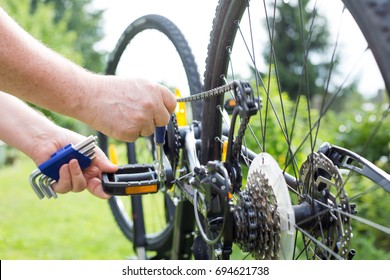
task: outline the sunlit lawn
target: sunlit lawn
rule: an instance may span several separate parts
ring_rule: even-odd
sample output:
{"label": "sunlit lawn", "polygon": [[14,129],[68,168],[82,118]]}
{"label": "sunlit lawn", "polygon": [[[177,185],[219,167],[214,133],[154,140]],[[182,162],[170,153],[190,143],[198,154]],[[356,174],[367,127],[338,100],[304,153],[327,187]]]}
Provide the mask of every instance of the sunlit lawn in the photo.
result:
{"label": "sunlit lawn", "polygon": [[[134,257],[132,246],[123,235],[116,224],[112,215],[107,201],[96,198],[87,191],[80,193],[71,193],[64,195],[60,195],[58,199],[47,199],[39,200],[29,185],[28,181],[30,173],[36,168],[33,162],[21,154],[13,166],[0,166],[0,259],[7,260],[46,260],[55,259],[66,260],[70,259],[79,260],[122,260]],[[359,243],[352,246],[359,247],[357,259],[389,259],[388,254],[381,250],[375,250],[372,244],[372,238],[353,239]],[[242,259],[248,255],[233,255],[232,259]],[[360,243],[367,243],[361,248]]]}
{"label": "sunlit lawn", "polygon": [[115,223],[110,211],[107,201],[96,198],[87,191],[80,193],[72,193],[64,195],[60,195],[58,199],[47,199],[39,200],[30,187],[28,181],[29,175],[35,168],[34,163],[24,156],[19,156],[14,166],[0,166],[0,186],[1,190],[0,199],[0,259],[115,259],[125,259],[133,254],[131,245],[124,237]]}

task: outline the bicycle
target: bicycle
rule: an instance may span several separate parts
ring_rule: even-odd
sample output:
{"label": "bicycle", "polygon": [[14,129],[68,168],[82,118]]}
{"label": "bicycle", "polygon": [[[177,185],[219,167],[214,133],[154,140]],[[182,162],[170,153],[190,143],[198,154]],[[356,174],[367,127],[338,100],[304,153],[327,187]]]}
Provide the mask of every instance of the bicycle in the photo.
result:
{"label": "bicycle", "polygon": [[[257,31],[254,21],[256,11],[264,12],[268,28],[274,26],[275,4],[261,4],[263,9],[255,9],[257,1],[219,0],[209,44],[203,87],[193,57],[183,36],[173,24],[160,16],[150,15],[135,21],[123,34],[109,60],[107,74],[116,74],[117,66],[125,49],[138,33],[151,28],[179,36],[165,35],[176,45],[179,40],[182,47],[176,47],[190,86],[190,95],[179,100],[193,105],[193,121],[185,123],[183,111],[173,115],[166,132],[163,157],[164,177],[159,174],[161,165],[155,163],[158,148],[152,137],[126,144],[129,165],[122,165],[116,174],[105,174],[103,178],[105,190],[114,195],[109,202],[118,225],[134,246],[140,258],[171,259],[224,259],[245,257],[250,254],[257,259],[351,259],[357,254],[352,245],[356,239],[354,228],[379,231],[384,240],[389,238],[390,228],[365,218],[358,211],[366,205],[358,199],[376,192],[384,202],[389,201],[390,175],[360,155],[371,145],[377,145],[374,138],[388,122],[389,105],[383,106],[376,123],[362,148],[355,152],[329,143],[325,139],[333,138],[331,134],[321,134],[320,128],[335,120],[331,107],[337,103],[342,91],[342,86],[332,94],[329,86],[331,71],[324,83],[325,92],[318,107],[312,104],[311,93],[306,83],[309,71],[306,64],[310,50],[303,48],[302,63],[295,73],[305,95],[290,103],[281,90],[272,28],[264,34],[270,41],[270,61],[263,72],[255,47],[257,43],[245,41],[244,32],[249,30],[249,39],[253,39]],[[344,4],[360,27],[377,62],[388,90],[390,85],[389,66],[386,61],[390,54],[388,40],[390,1],[343,0]],[[233,60],[243,60],[243,52],[249,57],[251,77],[246,81],[238,81]],[[301,23],[305,20],[303,1],[298,1],[297,8]],[[100,145],[109,155],[108,137],[100,135]],[[362,176],[376,184],[369,188],[359,185]],[[158,228],[152,228],[146,217],[157,218],[161,223]],[[156,21],[169,25],[171,32],[159,26]],[[137,153],[139,149],[151,151],[147,159],[143,153]],[[313,35],[312,22],[308,22],[309,36]],[[317,13],[317,0],[310,10]],[[330,63],[334,64],[337,42]],[[309,40],[301,42],[303,47],[311,45]],[[122,198],[129,199],[129,193],[131,202],[123,202]],[[302,119],[297,116],[304,110]],[[158,198],[158,202],[146,201]],[[186,55],[179,54],[185,49]],[[354,173],[360,175],[356,180]],[[371,203],[368,208],[375,208]]]}

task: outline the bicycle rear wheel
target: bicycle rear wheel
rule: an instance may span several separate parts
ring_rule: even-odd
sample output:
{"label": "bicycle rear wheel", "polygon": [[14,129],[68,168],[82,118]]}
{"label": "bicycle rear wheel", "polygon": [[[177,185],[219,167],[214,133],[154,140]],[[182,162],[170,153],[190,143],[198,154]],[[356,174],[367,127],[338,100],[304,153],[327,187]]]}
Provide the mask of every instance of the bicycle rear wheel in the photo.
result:
{"label": "bicycle rear wheel", "polygon": [[[301,221],[295,225],[296,233],[292,241],[294,259],[340,259],[351,258],[357,251],[357,258],[370,259],[386,258],[390,257],[389,242],[389,223],[383,217],[383,212],[389,213],[390,196],[383,188],[354,176],[342,173],[337,166],[329,165],[327,160],[317,158],[319,146],[325,142],[345,147],[363,156],[389,172],[388,156],[389,152],[387,128],[390,129],[388,95],[376,96],[382,100],[373,107],[374,97],[369,101],[357,93],[350,99],[346,98],[354,93],[353,76],[359,62],[364,63],[366,58],[375,57],[388,92],[390,86],[389,49],[390,1],[365,1],[343,0],[349,11],[345,9],[341,2],[329,1],[227,1],[221,0],[217,8],[210,40],[204,80],[204,90],[215,88],[239,77],[249,81],[258,98],[264,100],[257,116],[251,118],[250,127],[243,138],[247,148],[257,154],[266,152],[274,158],[283,172],[288,172],[300,181],[296,186],[289,185],[289,194],[294,205],[322,203],[321,213],[316,213],[309,221]],[[223,108],[226,96],[218,96],[206,100],[203,107],[201,161],[202,165],[212,160],[221,160],[222,145],[215,139],[222,139],[223,118],[219,108]],[[352,33],[350,26],[340,22],[349,18],[350,12],[366,39],[353,63],[337,73],[333,72],[338,61],[342,62],[340,40],[346,34]],[[315,39],[320,37],[318,30],[324,22],[321,16],[329,12],[320,11],[331,5],[332,21],[336,27],[335,36],[326,40],[334,42],[327,52],[316,47]],[[282,39],[276,29],[284,21],[299,23],[298,29],[285,29],[284,39],[291,39],[291,44],[283,43],[301,54],[294,59],[288,48],[282,54],[278,44]],[[313,83],[309,83],[314,67],[313,61],[326,66],[318,75]],[[297,81],[294,90],[289,89],[286,79],[281,75],[283,71],[289,73],[289,79]],[[327,184],[312,186],[318,177],[327,178]],[[368,242],[378,249],[372,254],[368,254]],[[281,68],[284,61],[291,61],[287,68]],[[241,167],[246,172],[245,165],[252,161],[253,156]],[[351,159],[351,165],[359,165]],[[282,8],[289,5],[289,11]],[[334,19],[338,14],[342,19]],[[244,228],[248,225],[239,225]],[[235,202],[239,204],[240,198]]]}
{"label": "bicycle rear wheel", "polygon": [[[126,28],[109,58],[106,74],[111,75],[141,75],[155,80],[160,83],[175,83],[165,85],[173,89],[178,88],[181,92],[189,94],[199,92],[201,88],[200,78],[195,60],[186,40],[181,32],[171,21],[160,15],[146,15],[136,20]],[[170,254],[172,238],[173,220],[175,207],[166,192],[162,191],[152,195],[125,197],[113,196],[109,201],[110,208],[119,227],[126,237],[137,246],[141,246],[148,252],[155,252],[154,256],[149,254],[147,258],[168,258]],[[101,147],[108,155],[109,145],[115,144],[120,160],[120,164],[142,162],[152,163],[155,158],[154,140],[150,137],[139,138],[135,143],[120,143],[100,133],[99,142]],[[168,135],[166,151],[172,165],[175,165],[176,152],[174,148],[170,149],[177,141],[175,133],[176,120],[174,115],[168,129]],[[201,112],[199,103],[192,106],[192,119],[198,119]],[[141,233],[136,233],[137,228],[141,227]],[[135,222],[141,224],[135,227]]]}

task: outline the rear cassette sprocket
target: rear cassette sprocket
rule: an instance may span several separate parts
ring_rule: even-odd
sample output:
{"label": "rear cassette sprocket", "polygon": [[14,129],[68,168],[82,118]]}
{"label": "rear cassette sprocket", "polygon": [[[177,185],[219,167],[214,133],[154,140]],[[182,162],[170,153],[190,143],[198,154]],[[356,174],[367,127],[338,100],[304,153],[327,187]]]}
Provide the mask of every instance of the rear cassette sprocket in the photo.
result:
{"label": "rear cassette sprocket", "polygon": [[259,259],[277,259],[280,246],[280,233],[281,231],[279,214],[277,210],[277,201],[273,189],[264,173],[255,169],[247,180],[246,188],[239,193],[234,213],[236,229],[235,241],[242,251],[251,253],[254,258]]}

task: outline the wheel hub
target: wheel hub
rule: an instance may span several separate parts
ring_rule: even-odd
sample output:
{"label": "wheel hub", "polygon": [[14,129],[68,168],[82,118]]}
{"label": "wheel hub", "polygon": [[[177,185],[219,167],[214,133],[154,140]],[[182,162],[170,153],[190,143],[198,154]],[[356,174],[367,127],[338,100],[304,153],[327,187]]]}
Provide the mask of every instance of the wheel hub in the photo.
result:
{"label": "wheel hub", "polygon": [[345,192],[343,179],[337,167],[333,164],[331,160],[321,153],[312,153],[308,158],[306,162],[302,164],[300,171],[300,184],[302,187],[302,199],[301,203],[307,203],[312,206],[313,213],[311,218],[310,227],[307,229],[309,234],[320,243],[310,242],[313,249],[312,259],[327,259],[332,258],[329,251],[318,245],[321,243],[330,250],[344,258],[348,258],[350,250],[350,240],[352,236],[352,229],[350,225],[350,218],[342,213],[350,214],[351,210],[347,195]]}

